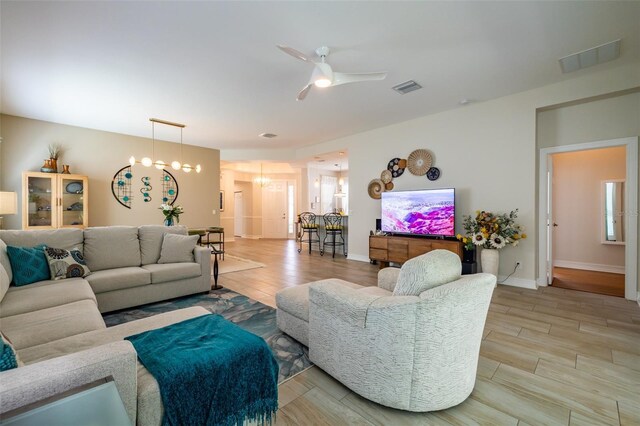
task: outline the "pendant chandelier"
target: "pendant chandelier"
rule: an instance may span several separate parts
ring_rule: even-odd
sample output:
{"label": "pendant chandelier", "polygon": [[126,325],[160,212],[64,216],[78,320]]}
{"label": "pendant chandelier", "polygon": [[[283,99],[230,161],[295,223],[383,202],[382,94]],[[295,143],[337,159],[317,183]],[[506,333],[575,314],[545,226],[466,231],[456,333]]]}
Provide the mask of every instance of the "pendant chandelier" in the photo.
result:
{"label": "pendant chandelier", "polygon": [[335,192],[334,197],[341,198],[343,198],[347,196],[347,194],[343,192],[344,178],[342,177],[341,166],[342,165],[335,164],[335,166],[339,166],[339,174],[338,185],[336,189],[336,194]]}
{"label": "pendant chandelier", "polygon": [[263,175],[263,166],[261,162],[260,167],[260,176],[255,178],[254,182],[262,187],[264,187],[270,184],[271,180],[271,179]]}
{"label": "pendant chandelier", "polygon": [[132,166],[138,163],[146,167],[155,166],[157,169],[162,170],[166,168],[169,164],[165,163],[164,161],[155,159],[155,124],[157,123],[180,128],[180,161],[175,160],[170,163],[172,169],[177,170],[182,169],[185,173],[189,173],[193,170],[195,170],[197,174],[201,172],[202,168],[200,164],[198,164],[194,167],[187,163],[183,163],[183,130],[187,125],[167,121],[154,118],[149,119],[152,123],[152,157],[144,157],[138,162],[134,156],[129,157],[129,164]]}

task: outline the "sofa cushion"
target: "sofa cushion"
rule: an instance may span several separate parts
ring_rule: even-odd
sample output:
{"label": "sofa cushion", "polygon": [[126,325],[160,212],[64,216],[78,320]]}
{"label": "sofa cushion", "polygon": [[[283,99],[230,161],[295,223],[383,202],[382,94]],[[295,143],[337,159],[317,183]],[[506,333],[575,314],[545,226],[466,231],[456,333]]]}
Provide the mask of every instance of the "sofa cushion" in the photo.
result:
{"label": "sofa cushion", "polygon": [[164,234],[160,257],[158,262],[160,264],[186,262],[194,262],[194,256],[193,252],[200,237],[199,235],[193,235],[187,236],[171,234]]}
{"label": "sofa cushion", "polygon": [[42,344],[89,331],[105,328],[104,322],[93,300],[83,300],[75,302],[27,313],[1,318],[0,323],[1,330],[11,341],[18,351],[25,348]]}
{"label": "sofa cushion", "polygon": [[6,271],[4,267],[1,263],[0,266],[0,301],[1,303],[4,298],[4,297],[8,290],[10,285],[10,281]]}
{"label": "sofa cushion", "polygon": [[393,296],[406,295],[419,296],[422,292],[434,287],[459,279],[461,276],[462,267],[460,257],[454,253],[447,250],[438,249],[416,257],[409,260],[402,265],[395,288],[393,292]]}
{"label": "sofa cushion", "polygon": [[[297,318],[309,322],[309,287],[314,282],[284,289],[276,293],[276,305],[278,309],[280,309]],[[330,279],[321,281],[331,281],[345,286],[351,288],[358,289],[362,289],[363,286],[339,279]]]}
{"label": "sofa cushion", "polygon": [[157,263],[160,256],[162,245],[164,235],[168,233],[180,235],[187,235],[187,228],[184,226],[173,226],[169,227],[160,225],[143,225],[138,228],[138,234],[140,243],[141,257],[141,264],[144,265]]}
{"label": "sofa cushion", "polygon": [[42,281],[38,283],[27,286],[19,287],[11,287],[0,304],[0,317],[8,317],[66,304],[82,300],[90,300],[97,306],[96,298],[88,282],[80,278],[76,278],[63,281]]}
{"label": "sofa cushion", "polygon": [[108,269],[95,272],[88,276],[86,278],[95,293],[100,293],[127,288],[151,284],[151,273],[140,267],[123,267],[125,268]]}
{"label": "sofa cushion", "polygon": [[197,263],[170,263],[166,264],[151,264],[142,266],[142,269],[150,272],[151,276],[151,283],[155,284],[197,277],[201,276],[201,265]]}
{"label": "sofa cushion", "polygon": [[69,250],[50,247],[45,247],[44,252],[49,268],[52,280],[59,280],[71,278],[78,278],[85,277],[90,274],[90,272],[79,249],[76,248]]}
{"label": "sofa cushion", "polygon": [[120,268],[141,265],[140,244],[138,238],[138,234],[137,227],[123,226],[110,226],[108,227],[100,227],[86,228],[84,231],[84,255],[87,265],[92,272],[108,269]]}
{"label": "sofa cushion", "polygon": [[153,329],[164,327],[185,320],[210,313],[207,309],[198,306],[171,311],[132,321],[110,327],[78,334],[40,345],[18,350],[20,358],[27,365],[33,363],[77,352],[121,340],[128,336],[136,334]]}
{"label": "sofa cushion", "polygon": [[41,245],[34,247],[16,247],[9,245],[7,251],[13,273],[13,284],[17,286],[22,286],[44,280],[48,280],[50,277],[49,267],[43,250],[45,246]]}
{"label": "sofa cushion", "polygon": [[83,251],[83,230],[78,228],[60,228],[62,229],[46,230],[0,230],[0,238],[8,245],[14,246],[33,247],[42,244],[53,247],[57,247],[67,249],[77,248]]}
{"label": "sofa cushion", "polygon": [[0,263],[4,268],[6,272],[10,282],[12,281],[13,277],[9,258],[6,249],[7,251],[7,246],[5,242],[4,241],[0,239]]}

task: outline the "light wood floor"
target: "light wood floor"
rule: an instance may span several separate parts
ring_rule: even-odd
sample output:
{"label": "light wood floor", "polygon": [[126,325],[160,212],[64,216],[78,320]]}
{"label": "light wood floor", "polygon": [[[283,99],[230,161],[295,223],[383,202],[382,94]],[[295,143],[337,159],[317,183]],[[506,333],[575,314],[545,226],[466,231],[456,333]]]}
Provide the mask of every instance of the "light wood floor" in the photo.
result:
{"label": "light wood floor", "polygon": [[[484,333],[475,389],[469,399],[458,406],[440,412],[424,413],[410,413],[387,408],[361,398],[315,366],[279,386],[280,408],[277,418],[278,425],[432,425],[462,425],[477,424],[506,425],[619,425],[640,425],[640,309],[636,303],[619,298],[544,286],[536,291],[500,285],[495,291]],[[298,254],[293,241],[257,240],[240,240],[227,244],[227,253],[264,263],[267,267],[223,275],[220,280],[221,285],[275,307],[274,296],[279,289],[329,277],[338,277],[365,285],[375,285],[378,267],[366,263],[304,253]]]}
{"label": "light wood floor", "polygon": [[566,268],[554,267],[553,280],[552,286],[560,288],[570,289],[600,294],[620,297],[624,297],[625,287],[625,275],[612,273]]}

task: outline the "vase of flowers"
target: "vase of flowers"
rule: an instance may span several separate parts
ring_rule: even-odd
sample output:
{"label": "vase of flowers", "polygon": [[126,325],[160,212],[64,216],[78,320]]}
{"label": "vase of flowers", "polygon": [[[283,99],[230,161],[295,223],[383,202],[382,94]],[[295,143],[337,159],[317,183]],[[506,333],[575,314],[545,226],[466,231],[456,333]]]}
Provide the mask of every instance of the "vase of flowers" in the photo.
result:
{"label": "vase of flowers", "polygon": [[515,222],[517,216],[518,208],[508,214],[496,214],[486,211],[476,211],[475,217],[469,215],[464,217],[463,224],[466,233],[464,236],[458,233],[457,238],[463,242],[466,250],[472,249],[474,247],[480,247],[483,249],[481,253],[481,263],[482,271],[497,276],[499,265],[499,250],[509,245],[513,246],[517,246],[520,240],[526,238],[523,227]]}
{"label": "vase of flowers", "polygon": [[174,206],[167,204],[162,204],[159,209],[161,210],[165,218],[164,223],[165,226],[174,226],[174,218],[175,222],[179,223],[180,214],[182,214],[184,210],[181,206]]}

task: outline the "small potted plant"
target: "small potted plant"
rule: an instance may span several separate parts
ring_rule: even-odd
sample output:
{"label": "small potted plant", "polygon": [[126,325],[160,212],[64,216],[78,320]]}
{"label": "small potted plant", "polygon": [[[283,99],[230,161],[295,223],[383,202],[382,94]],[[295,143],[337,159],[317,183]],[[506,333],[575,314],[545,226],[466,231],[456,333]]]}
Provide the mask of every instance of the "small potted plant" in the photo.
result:
{"label": "small potted plant", "polygon": [[166,226],[174,226],[174,219],[178,224],[180,219],[179,220],[180,215],[184,212],[183,208],[180,206],[174,206],[167,204],[162,204],[159,209],[160,209],[165,217],[164,224]]}

